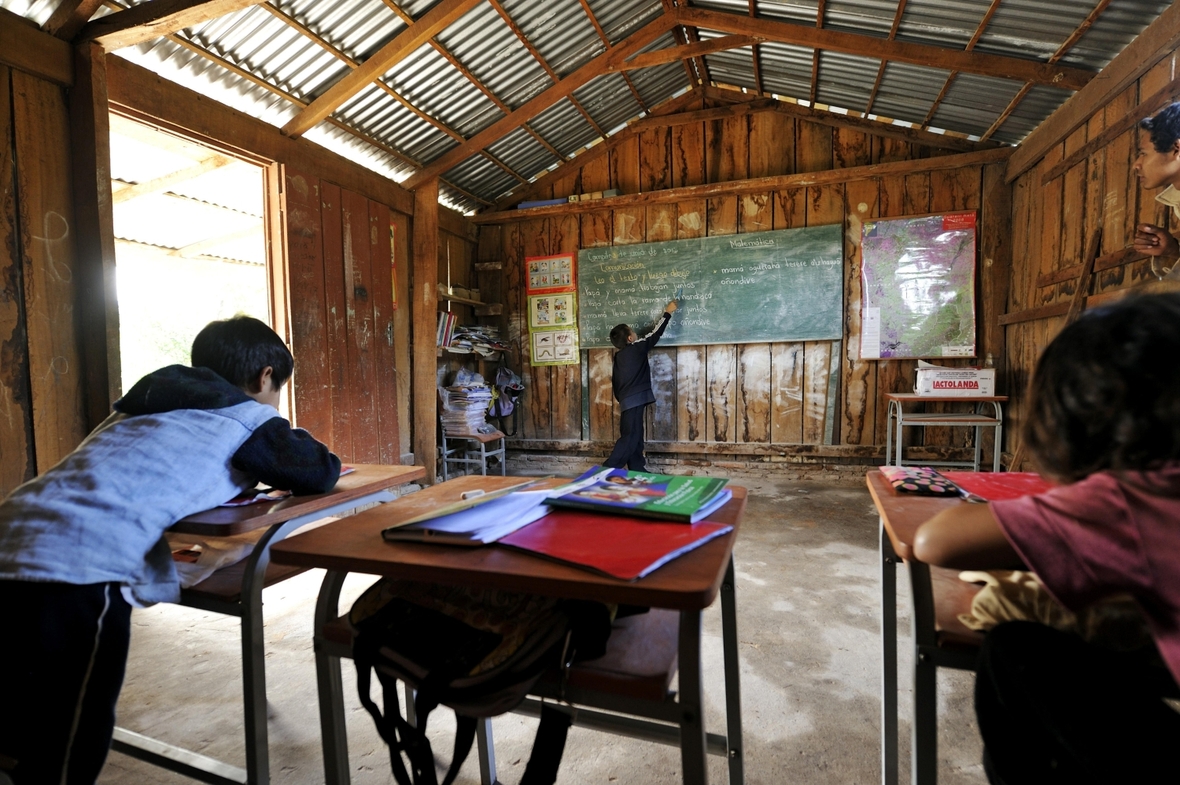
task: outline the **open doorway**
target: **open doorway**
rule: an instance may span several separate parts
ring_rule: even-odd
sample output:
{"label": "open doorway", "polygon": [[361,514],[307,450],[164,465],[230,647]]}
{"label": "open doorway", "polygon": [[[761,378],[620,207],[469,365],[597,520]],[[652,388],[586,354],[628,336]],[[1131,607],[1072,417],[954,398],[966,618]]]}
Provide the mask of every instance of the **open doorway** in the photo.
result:
{"label": "open doorway", "polygon": [[244,313],[271,324],[264,227],[265,185],[263,168],[131,120],[112,114],[110,147],[123,391],[152,370],[171,364],[188,364],[191,344],[197,332],[210,321]]}

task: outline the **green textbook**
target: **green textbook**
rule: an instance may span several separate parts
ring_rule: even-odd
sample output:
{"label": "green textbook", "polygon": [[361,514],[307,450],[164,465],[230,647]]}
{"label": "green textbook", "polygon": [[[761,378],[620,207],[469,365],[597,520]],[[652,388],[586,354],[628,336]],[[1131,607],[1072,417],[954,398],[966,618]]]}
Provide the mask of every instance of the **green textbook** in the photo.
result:
{"label": "green textbook", "polygon": [[595,466],[571,483],[555,489],[545,503],[552,506],[691,523],[702,519],[722,506],[732,495],[731,489],[725,488],[728,479],[718,478],[664,475]]}

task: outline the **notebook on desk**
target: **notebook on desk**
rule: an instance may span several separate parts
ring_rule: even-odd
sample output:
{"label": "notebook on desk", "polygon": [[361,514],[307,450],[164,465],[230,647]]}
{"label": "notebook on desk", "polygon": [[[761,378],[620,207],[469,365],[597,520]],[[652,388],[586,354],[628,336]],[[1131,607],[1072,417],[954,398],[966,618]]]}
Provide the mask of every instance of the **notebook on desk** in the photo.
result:
{"label": "notebook on desk", "polygon": [[645,576],[664,564],[732,530],[730,525],[705,521],[692,524],[659,522],[573,510],[555,510],[544,517],[500,539],[498,543],[549,558],[583,567],[623,580],[635,580]]}

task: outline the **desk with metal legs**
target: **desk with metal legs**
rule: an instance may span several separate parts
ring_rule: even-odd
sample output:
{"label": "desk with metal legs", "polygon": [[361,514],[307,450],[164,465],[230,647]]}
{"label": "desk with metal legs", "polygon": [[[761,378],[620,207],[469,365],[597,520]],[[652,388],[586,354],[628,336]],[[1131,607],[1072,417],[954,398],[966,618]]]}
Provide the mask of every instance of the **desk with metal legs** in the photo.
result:
{"label": "desk with metal legs", "polygon": [[[640,580],[628,582],[499,546],[471,547],[382,542],[382,529],[455,499],[470,487],[493,488],[519,481],[515,478],[463,477],[408,496],[395,502],[293,537],[271,547],[277,563],[328,569],[316,610],[316,655],[326,780],[329,785],[347,785],[349,773],[339,659],[349,654],[348,643],[333,643],[324,631],[337,620],[340,588],[347,573],[356,572],[430,582],[498,588],[552,596],[672,609],[679,613],[679,692],[674,699],[642,702],[604,693],[577,695],[567,690],[566,698],[579,708],[574,724],[680,746],[685,784],[706,785],[706,753],[727,756],[730,785],[741,785],[743,777],[736,613],[731,552],[746,499],[745,488],[733,488],[734,499],[708,519],[731,524],[735,530],[683,555]],[[726,734],[706,734],[703,711],[701,660],[701,612],[721,593],[726,694]],[[488,722],[484,722],[479,737],[482,782],[486,785],[496,782]]]}
{"label": "desk with metal legs", "polygon": [[398,497],[397,486],[424,478],[425,469],[414,466],[357,465],[354,472],[341,477],[335,489],[327,494],[294,497],[242,507],[220,507],[190,516],[177,523],[170,531],[207,536],[229,536],[267,528],[247,560],[220,570],[201,584],[182,592],[181,605],[241,617],[242,672],[246,767],[241,768],[116,726],[111,749],[207,783],[269,784],[269,770],[262,604],[262,589],[304,571],[270,565],[271,546],[304,525],[334,515],[340,515],[369,504],[390,501]]}
{"label": "desk with metal legs", "polygon": [[912,781],[916,785],[933,785],[937,780],[937,757],[936,672],[938,667],[974,670],[976,653],[983,636],[960,623],[956,615],[967,610],[978,588],[957,579],[958,571],[932,567],[912,559],[911,546],[917,527],[943,510],[966,502],[960,499],[898,494],[879,471],[873,469],[866,474],[868,487],[880,516],[882,632],[882,784],[898,785],[898,680],[896,566],[900,558],[906,562],[912,591],[913,668]]}

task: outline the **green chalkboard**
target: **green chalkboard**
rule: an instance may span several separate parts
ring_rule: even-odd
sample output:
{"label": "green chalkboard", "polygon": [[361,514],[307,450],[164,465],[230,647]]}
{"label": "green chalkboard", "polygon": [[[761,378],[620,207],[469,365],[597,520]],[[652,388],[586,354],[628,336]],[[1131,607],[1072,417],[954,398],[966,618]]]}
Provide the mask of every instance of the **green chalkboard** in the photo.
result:
{"label": "green chalkboard", "polygon": [[610,347],[609,332],[614,325],[624,322],[641,332],[654,321],[668,301],[679,296],[680,308],[660,341],[661,345],[731,344],[783,341],[836,340],[842,338],[843,249],[841,224],[584,250],[578,252],[578,317],[581,349]]}

